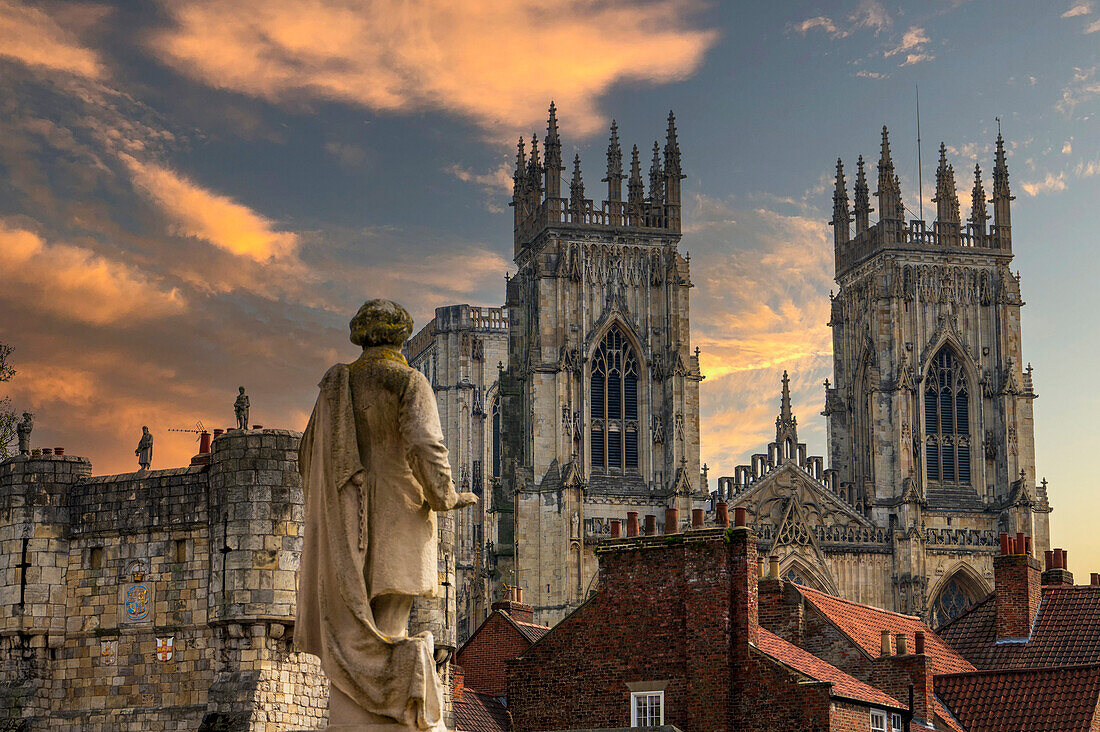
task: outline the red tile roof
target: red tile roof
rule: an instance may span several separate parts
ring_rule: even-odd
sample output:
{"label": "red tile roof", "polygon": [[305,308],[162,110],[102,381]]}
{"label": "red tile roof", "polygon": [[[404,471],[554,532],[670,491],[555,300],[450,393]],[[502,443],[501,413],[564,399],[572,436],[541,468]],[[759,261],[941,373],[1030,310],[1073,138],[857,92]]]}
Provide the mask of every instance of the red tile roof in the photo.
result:
{"label": "red tile roof", "polygon": [[1006,730],[1034,732],[1066,732],[1091,729],[1100,693],[1100,663],[1086,666],[988,671],[939,676],[935,678],[935,693],[969,732],[1002,732]]}
{"label": "red tile roof", "polygon": [[933,673],[938,674],[973,671],[975,667],[956,650],[942,640],[918,617],[882,610],[846,600],[796,584],[795,588],[834,625],[857,644],[872,658],[881,656],[881,630],[889,630],[891,634],[906,633],[912,650],[916,631],[925,632],[925,650],[931,661]]}
{"label": "red tile roof", "polygon": [[549,632],[550,627],[536,624],[519,621],[505,612],[505,614],[521,634],[532,644],[538,641]]}
{"label": "red tile roof", "polygon": [[500,698],[474,691],[467,688],[462,691],[461,697],[455,698],[453,703],[456,729],[457,732],[508,732],[510,728],[510,720],[504,704]]}
{"label": "red tile roof", "polygon": [[991,595],[965,613],[939,629],[939,635],[978,668],[986,669],[1054,667],[1100,663],[1100,586],[1043,586],[1041,603],[1030,639],[1025,643],[996,643],[995,597]]}
{"label": "red tile roof", "polygon": [[904,708],[900,702],[876,688],[869,685],[853,677],[814,655],[790,643],[764,628],[759,628],[758,649],[779,662],[815,680],[832,683],[834,695],[892,708]]}
{"label": "red tile roof", "polygon": [[969,732],[959,724],[943,702],[939,698],[934,696],[935,712],[935,730],[948,730],[951,732]]}

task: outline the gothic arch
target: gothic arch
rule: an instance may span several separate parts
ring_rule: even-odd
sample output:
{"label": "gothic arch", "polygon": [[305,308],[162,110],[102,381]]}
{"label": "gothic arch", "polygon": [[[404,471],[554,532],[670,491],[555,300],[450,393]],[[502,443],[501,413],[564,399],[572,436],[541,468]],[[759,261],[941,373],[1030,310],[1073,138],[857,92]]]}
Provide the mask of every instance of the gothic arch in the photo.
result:
{"label": "gothic arch", "polygon": [[840,595],[835,583],[825,568],[814,565],[799,554],[791,553],[781,561],[779,572],[780,578],[791,581],[806,587],[836,596]]}
{"label": "gothic arch", "polygon": [[929,594],[928,614],[933,627],[938,627],[964,612],[976,603],[988,596],[991,591],[986,581],[977,570],[964,561],[959,561],[936,582]]}
{"label": "gothic arch", "polygon": [[648,476],[650,471],[648,363],[640,341],[632,328],[620,317],[614,315],[593,332],[586,349],[583,385],[586,420],[584,434],[585,464],[595,473],[612,472],[631,473]]}
{"label": "gothic arch", "polygon": [[867,341],[861,350],[853,376],[851,400],[852,416],[852,441],[854,462],[852,476],[857,483],[857,490],[862,490],[863,481],[868,480],[874,481],[873,448],[873,408],[874,394],[882,385],[878,366],[871,343]]}
{"label": "gothic arch", "polygon": [[[921,367],[920,386],[917,391],[918,405],[917,411],[921,449],[920,466],[924,484],[944,482],[951,484],[968,485],[979,491],[984,486],[982,444],[983,431],[981,422],[982,396],[978,368],[964,346],[953,333],[943,332],[933,342],[935,347],[926,349]],[[950,434],[956,438],[965,435],[968,459],[965,479],[960,467],[958,479],[941,476],[942,465],[930,473],[933,457],[938,458],[942,449],[937,444],[935,457],[930,455],[930,446],[944,434],[942,426],[930,425],[930,417],[943,422],[943,405],[929,412],[928,393],[931,388],[941,389],[930,381],[933,370],[949,365],[961,369],[965,399],[957,402],[951,413],[958,419],[959,406],[966,409],[964,434],[953,421]],[[961,458],[956,451],[952,465],[960,464]],[[953,399],[958,399],[957,387],[952,386]]]}

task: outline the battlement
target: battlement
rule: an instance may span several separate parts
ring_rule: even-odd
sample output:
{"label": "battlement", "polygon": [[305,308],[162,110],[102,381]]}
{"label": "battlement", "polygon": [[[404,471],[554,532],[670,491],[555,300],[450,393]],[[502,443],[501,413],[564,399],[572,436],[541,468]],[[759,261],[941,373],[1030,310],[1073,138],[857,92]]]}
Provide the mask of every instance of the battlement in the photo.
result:
{"label": "battlement", "polygon": [[[608,184],[607,199],[598,205],[586,196],[578,154],[574,158],[568,197],[562,195],[561,182],[564,169],[561,157],[561,143],[558,131],[555,105],[551,102],[546,136],[544,140],[545,160],[540,162],[537,136],[532,136],[529,156],[522,138],[518,142],[513,196],[515,245],[516,253],[533,242],[543,231],[553,228],[577,228],[679,235],[681,227],[681,182],[683,178],[674,115],[670,111],[663,155],[660,144],[655,140],[648,179],[649,189],[647,195],[642,177],[638,146],[632,148],[629,177],[623,173],[623,162],[617,124],[613,121],[610,130],[606,175],[602,180]],[[627,178],[627,197],[624,202],[622,181]]]}
{"label": "battlement", "polygon": [[[946,146],[941,142],[936,178],[936,195],[930,202],[936,204],[936,218],[930,228],[924,220],[906,218],[907,209],[902,201],[899,181],[891,156],[887,129],[884,125],[878,169],[878,187],[874,194],[879,200],[879,222],[870,225],[870,194],[865,172],[863,156],[859,156],[854,191],[854,209],[850,208],[842,160],[837,160],[832,224],[834,231],[835,271],[838,278],[858,265],[883,251],[894,250],[959,253],[978,252],[1012,258],[1010,203],[1014,199],[1009,190],[1007,165],[1002,135],[998,133],[993,171],[993,220],[990,225],[980,166],[975,165],[971,213],[966,223],[961,222],[954,168],[947,161]],[[855,221],[854,237],[850,226]]]}

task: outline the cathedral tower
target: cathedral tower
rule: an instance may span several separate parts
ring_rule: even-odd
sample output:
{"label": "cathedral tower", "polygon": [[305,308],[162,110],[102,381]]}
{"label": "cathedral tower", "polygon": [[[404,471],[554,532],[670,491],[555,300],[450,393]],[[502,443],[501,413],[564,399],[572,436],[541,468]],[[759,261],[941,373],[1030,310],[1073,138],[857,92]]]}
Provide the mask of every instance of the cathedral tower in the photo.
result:
{"label": "cathedral tower", "polygon": [[[930,229],[920,220],[908,221],[884,126],[878,168],[878,223],[869,225],[870,205],[861,157],[855,187],[854,237],[842,168],[838,160],[834,207],[835,277],[840,289],[832,301],[830,324],[833,336],[834,384],[826,387],[830,466],[841,493],[875,524],[907,532],[895,548],[895,595],[900,610],[925,611],[924,600],[936,602],[936,585],[947,578],[932,572],[935,558],[925,551],[931,531],[949,527],[985,532],[1021,532],[1033,537],[1036,554],[1049,548],[1048,505],[1045,483],[1037,484],[1034,445],[1032,369],[1022,356],[1020,277],[1009,270],[1012,259],[1009,177],[1003,139],[998,132],[993,172],[993,222],[990,226],[980,168],[976,168],[970,218],[962,223],[954,171],[941,144],[936,180],[936,221]],[[983,562],[971,561],[977,577]]]}
{"label": "cathedral tower", "polygon": [[497,513],[497,582],[522,587],[540,622],[556,622],[586,599],[597,567],[590,545],[631,510],[664,518],[666,508],[676,508],[686,520],[707,495],[699,464],[699,355],[691,353],[689,329],[689,265],[678,249],[681,220],[681,162],[674,117],[670,112],[664,145],[655,142],[646,195],[637,146],[632,150],[626,202],[623,198],[623,160],[617,125],[612,122],[606,167],[607,199],[599,206],[586,196],[579,158],[574,157],[568,197],[562,197],[563,166],[556,110],[551,104],[541,163],[538,137],[532,137],[529,154],[522,139],[518,148],[513,201],[516,274],[507,283],[509,342],[507,367],[500,380],[503,475],[492,504]]}

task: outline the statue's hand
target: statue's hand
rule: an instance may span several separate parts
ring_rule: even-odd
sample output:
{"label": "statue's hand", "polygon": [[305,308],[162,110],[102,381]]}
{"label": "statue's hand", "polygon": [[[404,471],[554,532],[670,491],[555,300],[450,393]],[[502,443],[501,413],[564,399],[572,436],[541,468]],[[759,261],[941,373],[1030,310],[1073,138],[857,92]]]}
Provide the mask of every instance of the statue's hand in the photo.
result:
{"label": "statue's hand", "polygon": [[479,500],[478,496],[471,492],[458,493],[458,499],[454,507],[454,511],[460,509],[477,504]]}

